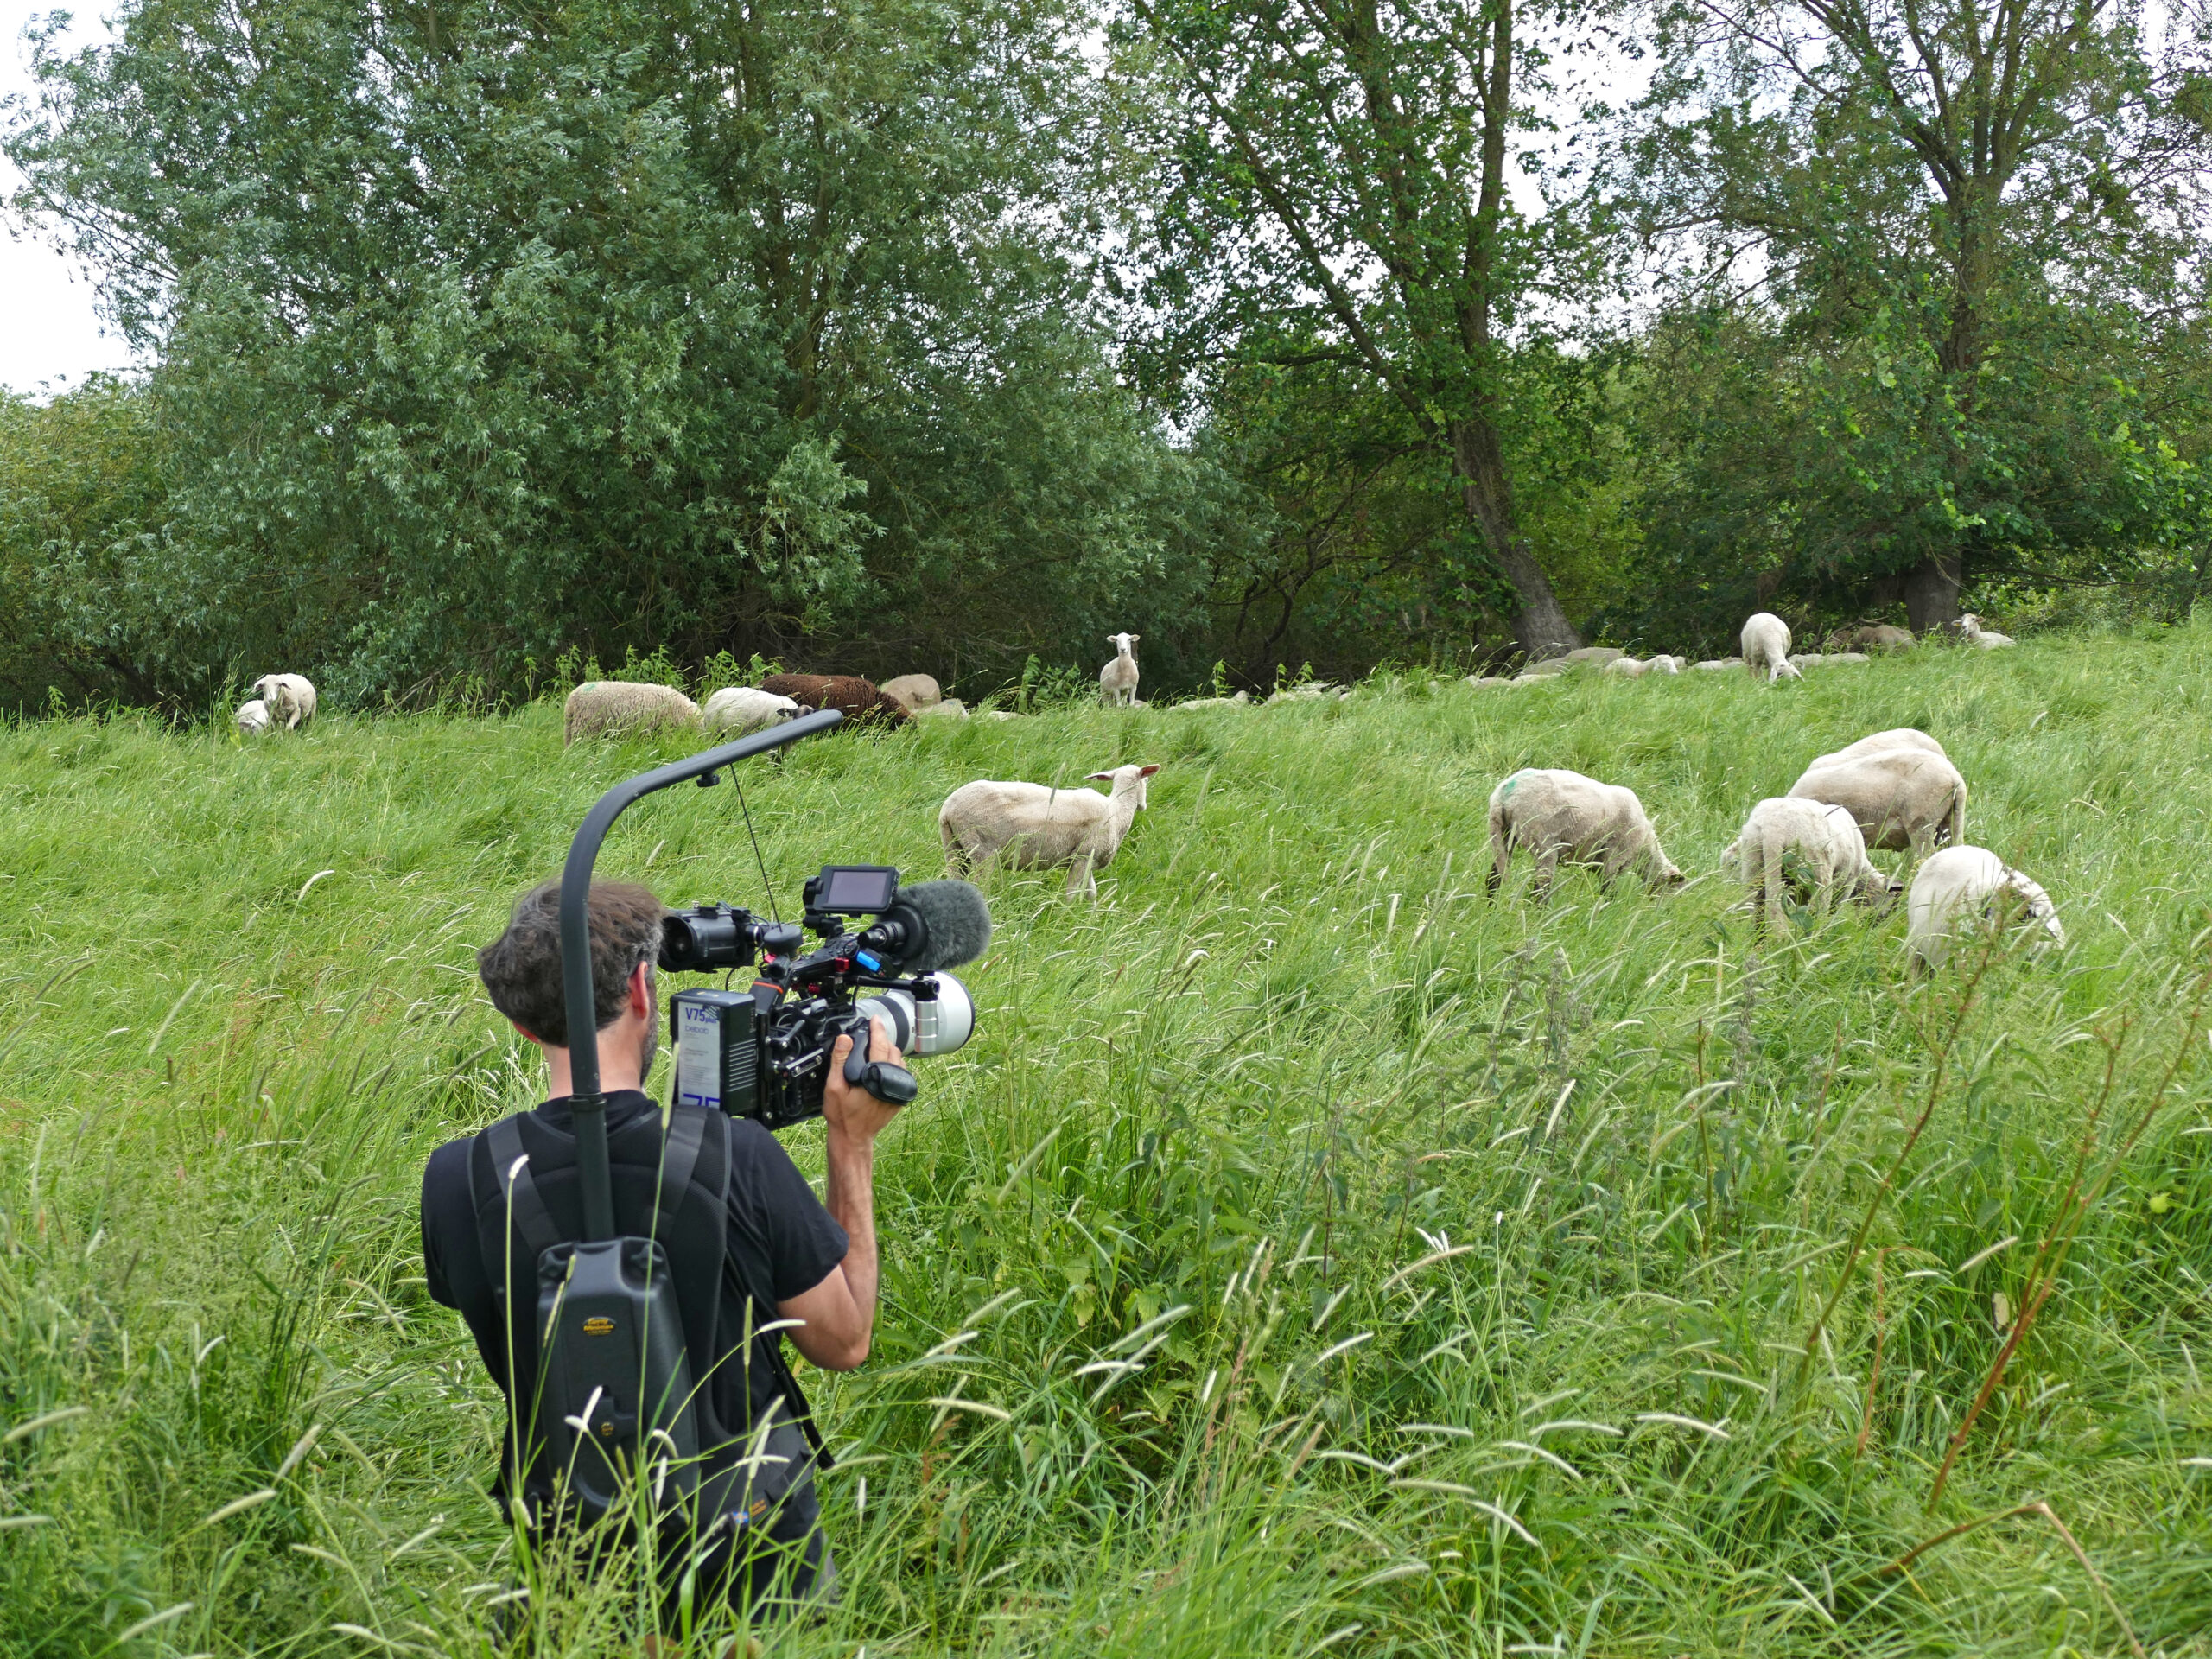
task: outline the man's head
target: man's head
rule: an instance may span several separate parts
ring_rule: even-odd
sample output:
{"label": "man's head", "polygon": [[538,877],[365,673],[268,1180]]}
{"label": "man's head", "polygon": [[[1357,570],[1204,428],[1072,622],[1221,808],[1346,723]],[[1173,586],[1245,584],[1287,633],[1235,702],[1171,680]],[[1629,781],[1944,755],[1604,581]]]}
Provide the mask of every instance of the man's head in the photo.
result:
{"label": "man's head", "polygon": [[[628,1069],[623,1062],[634,1053],[639,1084],[650,1070],[658,1036],[652,969],[661,944],[664,908],[651,890],[636,884],[594,882],[588,905],[595,1021],[601,1034],[620,1026],[620,1038],[601,1036],[601,1066],[611,1073]],[[560,882],[556,880],[535,887],[518,899],[505,932],[479,952],[480,974],[494,1006],[525,1035],[549,1050],[561,1051],[556,1083],[565,1077],[569,1033],[564,996],[558,919]]]}

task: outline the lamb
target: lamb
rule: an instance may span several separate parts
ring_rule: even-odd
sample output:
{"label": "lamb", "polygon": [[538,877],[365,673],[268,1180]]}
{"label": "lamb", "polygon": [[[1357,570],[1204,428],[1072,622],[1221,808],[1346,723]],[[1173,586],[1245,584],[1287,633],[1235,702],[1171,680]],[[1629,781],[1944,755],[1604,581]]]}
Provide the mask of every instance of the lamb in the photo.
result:
{"label": "lamb", "polygon": [[2011,636],[1982,628],[1978,614],[1967,613],[1961,617],[1959,625],[1961,637],[1981,650],[1990,650],[2013,646],[2017,643]]}
{"label": "lamb", "polygon": [[1651,880],[1676,885],[1685,879],[1665,855],[1636,794],[1626,788],[1607,785],[1567,770],[1524,768],[1502,780],[1490,797],[1488,819],[1494,858],[1486,887],[1495,893],[1504,877],[1514,846],[1526,846],[1535,857],[1535,896],[1547,897],[1562,854],[1572,862],[1598,864],[1602,881],[1609,885],[1624,871],[1639,865]]}
{"label": "lamb", "polygon": [[1014,868],[1070,867],[1065,891],[1096,895],[1095,870],[1112,861],[1137,812],[1146,808],[1148,779],[1160,769],[1156,765],[1126,765],[1114,770],[1088,774],[1088,780],[1109,782],[1110,793],[1057,789],[1027,782],[974,781],[957,788],[944,800],[939,813],[940,836],[951,872],[963,875],[972,864],[1003,855]]}
{"label": "lamb", "polygon": [[1911,749],[1932,754],[1948,761],[1947,752],[1936,739],[1916,728],[1892,728],[1862,738],[1836,752],[1819,756],[1808,766],[1808,771],[1849,762],[1866,755],[1880,753],[1897,749]]}
{"label": "lamb", "polygon": [[1125,632],[1107,636],[1118,654],[1098,672],[1102,700],[1109,704],[1127,706],[1135,703],[1140,674],[1133,648],[1141,636]]}
{"label": "lamb", "polygon": [[1686,664],[1685,659],[1679,656],[1662,653],[1650,658],[1645,664],[1645,672],[1679,675]]}
{"label": "lamb", "polygon": [[1952,931],[1969,913],[1986,922],[2024,907],[2026,919],[2040,924],[2050,941],[2063,948],[2067,938],[2052,902],[2042,886],[1983,848],[1956,844],[1934,855],[1923,864],[1915,877],[1908,899],[1908,960],[1913,972],[1941,967]]}
{"label": "lamb", "polygon": [[272,721],[288,730],[296,730],[312,721],[317,708],[317,694],[314,684],[303,676],[286,673],[266,675],[254,682],[251,689],[254,697],[264,702]]}
{"label": "lamb", "polygon": [[1643,676],[1654,664],[1624,655],[1608,661],[1603,664],[1600,672],[1608,677],[1633,678]]}
{"label": "lamb", "polygon": [[913,673],[897,677],[881,683],[878,688],[883,694],[894,699],[911,712],[918,714],[925,709],[935,707],[944,700],[942,689],[933,677],[925,674]]}
{"label": "lamb", "polygon": [[1815,917],[1825,918],[1839,887],[1847,898],[1874,905],[1901,888],[1870,863],[1859,828],[1847,810],[1797,798],[1771,798],[1759,801],[1748,817],[1737,841],[1722,851],[1721,872],[1749,887],[1763,926],[1779,931],[1783,921],[1783,889],[1785,885],[1802,890],[1809,888]]}
{"label": "lamb", "polygon": [[1802,678],[1800,671],[1789,660],[1790,632],[1784,621],[1771,613],[1760,612],[1749,618],[1741,630],[1740,639],[1745,667],[1756,676],[1763,675],[1770,685],[1783,677]]}
{"label": "lamb", "polygon": [[909,709],[896,698],[886,695],[874,684],[860,677],[783,674],[764,677],[760,689],[772,694],[791,697],[798,703],[816,709],[836,709],[843,714],[848,723],[904,724],[912,718]]}
{"label": "lamb", "polygon": [[274,721],[265,700],[257,698],[241,704],[234,716],[238,730],[243,734],[251,735],[264,733],[271,728]]}
{"label": "lamb", "polygon": [[733,736],[747,734],[798,717],[804,710],[803,706],[792,698],[751,687],[725,687],[710,695],[702,711],[704,728],[710,733],[724,733]]}
{"label": "lamb", "polygon": [[702,721],[699,706],[678,689],[664,685],[622,682],[586,682],[570,693],[564,704],[564,747],[585,738],[666,728],[698,728]]}
{"label": "lamb", "polygon": [[1918,748],[1893,748],[1809,767],[1788,792],[1790,797],[1846,808],[1854,816],[1869,848],[1910,849],[1914,860],[1924,858],[1944,839],[1955,843],[1962,837],[1967,792],[1963,778],[1944,756]]}

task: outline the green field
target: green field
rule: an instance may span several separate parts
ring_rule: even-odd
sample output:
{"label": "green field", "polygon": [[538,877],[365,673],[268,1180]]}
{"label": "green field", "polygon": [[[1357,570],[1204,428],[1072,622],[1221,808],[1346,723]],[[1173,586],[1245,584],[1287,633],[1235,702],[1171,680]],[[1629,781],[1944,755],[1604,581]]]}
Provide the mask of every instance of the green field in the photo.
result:
{"label": "green field", "polygon": [[[1363,1655],[2212,1652],[2212,1133],[2205,1014],[2212,630],[1890,659],[1765,690],[1735,675],[1478,690],[1379,678],[1347,702],[1193,713],[1088,710],[815,741],[747,778],[779,895],[832,859],[939,873],[935,804],[973,777],[1062,780],[1132,760],[1164,768],[1096,906],[1065,902],[1049,875],[990,877],[998,939],[973,974],[983,1023],[880,1146],[886,1303],[871,1363],[812,1390],[842,1465],[824,1490],[847,1594],[826,1622],[772,1637],[775,1652]],[[128,716],[0,731],[0,1650],[13,1655],[488,1653],[504,1613],[546,1655],[638,1651],[635,1586],[543,1573],[524,1599],[487,1484],[496,1404],[457,1320],[423,1295],[416,1225],[418,1170],[433,1146],[535,1099],[533,1058],[481,1000],[472,963],[518,890],[550,873],[593,798],[682,744],[562,747],[551,703],[502,716],[325,717],[302,737],[253,743]],[[1972,785],[1967,831],[2050,889],[2072,943],[2042,961],[1976,948],[1935,981],[1904,978],[1900,918],[1851,912],[1760,944],[1713,871],[1744,813],[1824,748],[1904,723],[1937,734]],[[1486,795],[1525,764],[1569,766],[1637,788],[1691,886],[1662,899],[1570,876],[1547,907],[1483,895]],[[732,791],[681,789],[632,810],[601,862],[676,901],[760,899]],[[1937,1470],[2024,1307],[2033,1315],[1933,1505]],[[817,1168],[818,1128],[787,1139]]]}

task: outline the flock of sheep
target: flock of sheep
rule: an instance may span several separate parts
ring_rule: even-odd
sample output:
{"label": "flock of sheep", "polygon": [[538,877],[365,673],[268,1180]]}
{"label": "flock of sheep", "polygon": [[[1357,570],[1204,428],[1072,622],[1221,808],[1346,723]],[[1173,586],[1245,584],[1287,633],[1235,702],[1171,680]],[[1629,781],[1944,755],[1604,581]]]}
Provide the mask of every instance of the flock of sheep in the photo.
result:
{"label": "flock of sheep", "polygon": [[[1795,893],[1824,918],[1838,896],[1885,907],[1902,887],[1871,863],[1868,848],[1905,849],[1916,868],[1908,899],[1908,957],[1916,969],[1937,966],[1958,924],[2014,906],[2062,945],[2065,933],[2045,890],[1991,852],[1963,842],[1967,785],[1937,740],[1913,728],[1880,732],[1813,761],[1786,797],[1760,800],[1720,859],[1722,875],[1745,886],[1761,927],[1780,926],[1784,891]],[[1096,871],[1114,859],[1159,767],[1131,765],[1088,776],[1109,786],[1106,794],[1019,781],[976,780],[951,792],[938,811],[939,839],[956,874],[994,859],[1020,868],[1067,868],[1066,891],[1096,895]],[[853,676],[780,675],[714,692],[702,708],[674,686],[595,681],[576,687],[564,703],[564,740],[669,728],[741,735],[818,709],[836,708],[855,723],[897,724],[924,718],[968,718],[968,710],[927,675],[910,674],[879,685]],[[1566,770],[1527,768],[1503,779],[1489,798],[1490,891],[1497,890],[1517,847],[1533,855],[1537,897],[1547,894],[1560,862],[1594,866],[1606,882],[1634,868],[1658,883],[1682,882],[1635,792]],[[1887,625],[1858,630],[1827,642],[1847,649],[1827,656],[1792,656],[1788,626],[1762,612],[1744,625],[1741,658],[1697,663],[1700,670],[1742,667],[1769,683],[1800,677],[1802,665],[1868,660],[1849,646],[1909,649],[1913,636]],[[297,729],[314,718],[316,690],[303,676],[275,673],[257,680],[236,719],[241,733]],[[1679,674],[1683,659],[1662,654],[1642,662],[1599,649],[1534,665],[1512,681],[1470,676],[1474,685],[1523,683],[1594,661],[1609,675]],[[1135,706],[1140,679],[1134,633],[1109,635],[1116,654],[1098,673],[1102,701]],[[1970,615],[1961,619],[1961,639],[1985,650],[2013,645]],[[1242,695],[1185,702],[1182,709],[1249,703]],[[1334,688],[1308,685],[1276,692],[1276,699],[1328,695]]]}

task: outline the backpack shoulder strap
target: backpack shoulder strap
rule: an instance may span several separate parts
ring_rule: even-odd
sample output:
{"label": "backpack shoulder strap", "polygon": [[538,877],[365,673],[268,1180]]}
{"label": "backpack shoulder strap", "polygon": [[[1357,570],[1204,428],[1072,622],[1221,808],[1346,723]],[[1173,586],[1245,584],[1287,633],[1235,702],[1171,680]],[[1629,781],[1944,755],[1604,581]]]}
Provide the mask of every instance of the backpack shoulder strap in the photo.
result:
{"label": "backpack shoulder strap", "polygon": [[[663,1220],[674,1215],[680,1206],[696,1172],[710,1113],[702,1109],[671,1111],[664,1140],[659,1185],[658,1218]],[[727,1214],[728,1160],[726,1155],[721,1211]]]}
{"label": "backpack shoulder strap", "polygon": [[[564,1241],[544,1204],[533,1175],[515,1117],[509,1116],[483,1130],[483,1138],[493,1161],[501,1200],[513,1230],[520,1235],[534,1259]],[[494,1271],[493,1283],[504,1286],[504,1270]]]}

